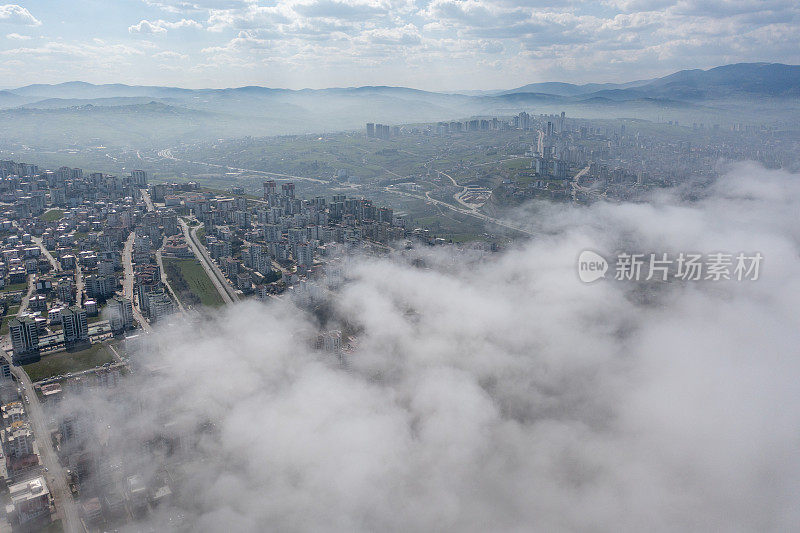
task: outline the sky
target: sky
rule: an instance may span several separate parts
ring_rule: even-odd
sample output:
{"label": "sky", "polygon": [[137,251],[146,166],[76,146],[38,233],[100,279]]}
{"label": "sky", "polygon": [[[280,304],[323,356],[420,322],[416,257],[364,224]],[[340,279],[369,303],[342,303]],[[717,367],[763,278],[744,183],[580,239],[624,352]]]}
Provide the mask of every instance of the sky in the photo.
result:
{"label": "sky", "polygon": [[[326,328],[345,326],[358,334],[343,366],[335,355],[313,348],[320,326],[313,315],[294,308],[288,298],[228,306],[212,319],[155,331],[133,361],[151,361],[119,386],[63,399],[63,416],[89,408],[99,439],[86,432],[89,450],[102,454],[125,475],[139,471],[147,481],[161,462],[159,446],[146,452],[140,442],[159,435],[180,438],[181,467],[173,468],[175,500],[148,517],[152,531],[174,530],[174,517],[183,516],[190,531],[547,531],[598,532],[791,531],[800,520],[800,384],[800,264],[796,259],[800,238],[796,212],[800,196],[798,175],[745,163],[733,166],[701,198],[686,204],[678,191],[663,191],[650,203],[597,203],[590,206],[530,204],[518,219],[545,235],[492,255],[449,247],[422,247],[369,258],[351,257],[340,269],[347,280],[331,300]],[[764,257],[758,280],[655,283],[578,280],[575,261],[584,249],[668,252],[760,252]]]}
{"label": "sky", "polygon": [[182,86],[190,88],[254,85],[290,88],[377,85],[399,85],[431,90],[506,89],[537,81],[620,82],[665,75],[684,68],[707,68],[729,63],[758,61],[800,63],[797,35],[800,28],[800,5],[794,0],[515,0],[294,0],[282,1],[242,0],[72,0],[68,2],[36,0],[0,6],[0,73],[5,87],[78,80],[91,82]]}

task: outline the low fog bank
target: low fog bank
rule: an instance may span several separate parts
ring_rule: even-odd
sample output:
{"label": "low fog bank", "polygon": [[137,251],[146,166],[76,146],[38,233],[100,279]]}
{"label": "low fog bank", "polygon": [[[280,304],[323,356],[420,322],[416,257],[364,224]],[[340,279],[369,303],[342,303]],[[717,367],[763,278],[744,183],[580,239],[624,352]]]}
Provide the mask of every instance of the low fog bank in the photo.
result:
{"label": "low fog bank", "polygon": [[[85,409],[102,433],[90,446],[117,469],[151,478],[166,464],[175,489],[173,499],[136,527],[201,531],[695,531],[771,531],[792,529],[800,520],[800,272],[797,209],[800,204],[800,176],[739,164],[714,185],[713,194],[689,205],[665,194],[650,204],[598,204],[586,208],[540,207],[530,225],[545,235],[501,254],[485,256],[441,248],[405,251],[389,258],[353,260],[346,273],[349,280],[333,297],[331,324],[355,337],[342,359],[313,347],[320,325],[314,315],[285,302],[240,304],[210,321],[159,333],[138,357],[145,362],[122,388],[64,401],[63,412]],[[582,284],[576,273],[577,255],[586,248],[602,252],[759,252],[765,257],[758,281]]]}

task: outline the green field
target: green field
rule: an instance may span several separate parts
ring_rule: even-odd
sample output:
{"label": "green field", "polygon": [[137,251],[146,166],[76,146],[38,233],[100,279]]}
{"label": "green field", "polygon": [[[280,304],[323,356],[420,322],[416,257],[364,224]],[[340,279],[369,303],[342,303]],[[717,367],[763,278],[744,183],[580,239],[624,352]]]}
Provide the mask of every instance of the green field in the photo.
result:
{"label": "green field", "polygon": [[163,258],[164,266],[170,285],[183,305],[187,307],[200,304],[205,306],[216,307],[223,306],[224,302],[200,263],[195,259]]}
{"label": "green field", "polygon": [[80,351],[64,351],[42,356],[40,361],[22,366],[32,381],[36,382],[53,376],[90,369],[115,360],[109,348],[102,342]]}
{"label": "green field", "polygon": [[530,168],[531,163],[531,159],[527,158],[522,158],[518,159],[514,159],[502,162],[502,168],[509,170],[518,170]]}
{"label": "green field", "polygon": [[2,318],[0,322],[0,335],[5,335],[9,333],[9,321],[14,318],[15,318],[19,310],[19,305],[14,305],[9,307],[6,313]]}
{"label": "green field", "polygon": [[40,216],[41,219],[47,222],[52,222],[60,220],[64,216],[64,211],[60,209],[52,209],[47,211]]}
{"label": "green field", "polygon": [[15,315],[17,314],[10,314],[3,317],[2,318],[2,322],[0,326],[0,335],[5,335],[9,333],[9,321],[17,316]]}
{"label": "green field", "polygon": [[22,283],[7,284],[0,292],[9,292],[22,291],[26,290],[28,286],[26,281]]}

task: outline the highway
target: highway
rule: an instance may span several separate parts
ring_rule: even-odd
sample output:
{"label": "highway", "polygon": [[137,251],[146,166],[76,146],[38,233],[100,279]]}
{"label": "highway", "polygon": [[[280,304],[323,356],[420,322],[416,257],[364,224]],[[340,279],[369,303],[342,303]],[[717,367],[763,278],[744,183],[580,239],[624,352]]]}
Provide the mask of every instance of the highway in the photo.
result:
{"label": "highway", "polygon": [[[434,199],[427,193],[423,196],[396,190],[392,186],[382,187],[387,192],[421,200],[458,212],[465,215],[480,219],[486,222],[490,222],[498,226],[513,230],[530,236],[534,236],[535,232],[512,225],[507,222],[496,219],[477,211],[477,208],[464,204],[465,208],[460,208],[446,202]],[[454,186],[463,187],[462,194],[466,189],[466,187],[461,186],[453,177],[441,171],[436,170],[438,173],[448,178]],[[411,176],[403,176],[384,167],[380,167],[386,172],[399,178],[411,178]],[[456,197],[459,193],[456,193],[453,198],[461,204],[461,200]]]}
{"label": "highway", "polygon": [[170,149],[165,149],[158,152],[159,157],[181,162],[208,166],[230,170],[255,173],[260,174],[280,180],[302,180],[325,184],[331,183],[330,181],[321,179],[297,176],[259,170],[235,167],[198,161],[192,161],[178,158],[173,156]]}
{"label": "highway", "polygon": [[577,173],[574,178],[572,184],[572,199],[577,201],[577,194],[579,192],[588,196],[593,196],[600,200],[606,199],[604,195],[598,192],[586,187],[580,185],[578,180],[590,170],[590,166],[587,166]]}
{"label": "highway", "polygon": [[[25,371],[12,365],[11,372],[25,389],[28,400],[24,405],[34,434],[42,464],[49,471],[43,474],[47,480],[48,486],[55,502],[56,510],[61,514],[64,531],[68,533],[81,533],[85,531],[79,516],[79,512],[66,480],[66,475],[53,448],[47,423],[47,419],[30,379]],[[6,352],[5,357],[10,360],[9,356]]]}
{"label": "highway", "polygon": [[[469,210],[473,212],[477,212],[477,211],[483,204],[478,205],[476,204],[470,204],[462,200],[463,195],[468,191],[468,188],[459,184],[453,177],[446,173],[442,171],[435,171],[441,176],[448,178],[456,187],[461,187],[461,191],[454,193],[453,197],[460,205]],[[427,197],[430,198],[429,194],[425,193]]]}
{"label": "highway", "polygon": [[205,270],[220,295],[226,303],[232,303],[239,300],[238,295],[225,278],[221,271],[212,261],[205,248],[199,241],[196,236],[196,232],[199,226],[190,229],[188,225],[184,220],[179,218],[179,222],[183,231],[186,241],[192,249],[196,257]]}
{"label": "highway", "polygon": [[[531,236],[535,235],[535,233],[481,213],[477,212],[471,208],[458,208],[448,203],[424,196],[416,195],[395,190],[390,187],[385,187],[384,190],[388,192],[414,198],[433,203],[460,213],[480,219],[486,222],[490,222],[498,226],[513,230]],[[197,161],[191,161],[177,158],[173,156],[170,149],[167,149],[157,152],[160,157],[189,163],[217,167],[226,169],[250,172],[263,174],[269,176],[277,176],[277,179],[291,179],[304,180],[322,183],[331,183],[328,181],[312,178],[248,169],[233,167],[222,165]],[[385,168],[385,171],[397,177],[404,177]],[[456,186],[460,185],[451,177],[446,175]]]}
{"label": "highway", "polygon": [[483,221],[492,223],[498,226],[513,230],[530,236],[534,236],[538,233],[510,224],[509,223],[469,209],[459,208],[443,201],[437,200],[428,196],[409,193],[397,190],[390,186],[384,188],[385,191],[404,196],[418,199],[438,205],[460,213],[469,216],[483,220]]}

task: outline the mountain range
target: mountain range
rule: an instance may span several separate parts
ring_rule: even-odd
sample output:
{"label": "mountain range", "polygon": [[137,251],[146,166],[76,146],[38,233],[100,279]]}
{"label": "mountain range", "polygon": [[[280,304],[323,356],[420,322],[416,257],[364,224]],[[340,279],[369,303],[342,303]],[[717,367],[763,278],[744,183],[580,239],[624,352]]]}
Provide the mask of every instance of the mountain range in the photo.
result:
{"label": "mountain range", "polygon": [[55,143],[59,146],[101,143],[133,147],[210,138],[334,131],[361,128],[365,122],[408,123],[461,119],[472,116],[509,115],[524,110],[535,113],[563,111],[588,118],[655,118],[723,122],[747,112],[761,120],[787,119],[786,110],[796,114],[800,92],[800,66],[771,63],[740,63],[703,70],[684,70],[659,78],[622,83],[592,83],[580,85],[560,82],[533,83],[513,89],[473,93],[440,93],[402,87],[376,86],[293,90],[254,86],[220,89],[189,89],[173,87],[97,84],[76,81],[57,84],[38,84],[0,91],[0,137],[38,146]]}

